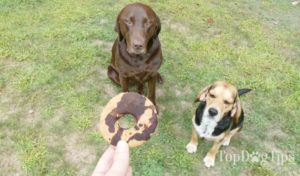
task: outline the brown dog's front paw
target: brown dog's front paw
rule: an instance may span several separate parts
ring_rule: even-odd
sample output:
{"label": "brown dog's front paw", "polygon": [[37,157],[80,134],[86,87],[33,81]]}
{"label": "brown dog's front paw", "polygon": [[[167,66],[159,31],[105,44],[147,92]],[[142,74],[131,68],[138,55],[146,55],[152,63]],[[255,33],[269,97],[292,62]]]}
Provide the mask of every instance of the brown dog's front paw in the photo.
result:
{"label": "brown dog's front paw", "polygon": [[109,65],[108,67],[107,74],[108,76],[115,84],[120,85],[119,74],[116,70],[112,65]]}

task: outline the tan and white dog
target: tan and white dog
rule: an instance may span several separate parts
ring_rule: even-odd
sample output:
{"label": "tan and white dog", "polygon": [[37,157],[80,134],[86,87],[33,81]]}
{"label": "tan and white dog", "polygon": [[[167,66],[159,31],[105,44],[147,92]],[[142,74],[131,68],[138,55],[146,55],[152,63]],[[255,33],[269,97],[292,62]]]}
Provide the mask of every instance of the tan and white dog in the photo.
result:
{"label": "tan and white dog", "polygon": [[241,89],[237,90],[234,86],[224,81],[218,81],[206,87],[200,91],[195,101],[196,102],[200,102],[195,114],[192,120],[193,126],[192,134],[191,139],[189,143],[186,147],[188,153],[194,153],[197,151],[198,139],[199,137],[214,141],[213,147],[209,151],[203,161],[204,161],[206,167],[210,167],[214,166],[215,157],[221,145],[228,146],[232,137],[242,128],[244,119],[244,115],[242,107],[239,96],[248,92],[252,89]]}

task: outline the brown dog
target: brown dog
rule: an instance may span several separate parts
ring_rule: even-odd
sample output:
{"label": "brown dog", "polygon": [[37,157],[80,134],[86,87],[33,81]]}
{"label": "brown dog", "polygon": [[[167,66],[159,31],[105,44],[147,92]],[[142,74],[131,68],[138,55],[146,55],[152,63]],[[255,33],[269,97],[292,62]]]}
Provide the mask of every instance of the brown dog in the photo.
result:
{"label": "brown dog", "polygon": [[221,145],[228,146],[230,142],[231,137],[235,135],[242,128],[244,119],[244,115],[241,103],[239,96],[246,93],[252,89],[241,89],[237,90],[234,86],[226,82],[222,81],[218,81],[213,84],[208,86],[201,91],[199,93],[196,99],[197,103],[199,101],[200,103],[192,120],[193,125],[193,129],[191,138],[190,143],[185,147],[189,153],[193,153],[197,151],[198,140],[198,136],[205,139],[214,141],[214,145],[207,154],[203,161],[204,161],[206,167],[214,166],[215,157]]}
{"label": "brown dog", "polygon": [[160,20],[153,10],[149,6],[139,3],[133,3],[135,4],[130,4],[123,8],[119,14],[116,21],[115,31],[118,32],[118,37],[115,41],[112,48],[112,54],[111,63],[108,67],[108,77],[117,84],[122,86],[123,91],[127,93],[129,84],[137,85],[137,93],[144,94],[144,84],[148,82],[148,97],[156,106],[155,96],[156,82],[161,79],[157,69],[159,69],[163,59],[158,35],[161,28]]}

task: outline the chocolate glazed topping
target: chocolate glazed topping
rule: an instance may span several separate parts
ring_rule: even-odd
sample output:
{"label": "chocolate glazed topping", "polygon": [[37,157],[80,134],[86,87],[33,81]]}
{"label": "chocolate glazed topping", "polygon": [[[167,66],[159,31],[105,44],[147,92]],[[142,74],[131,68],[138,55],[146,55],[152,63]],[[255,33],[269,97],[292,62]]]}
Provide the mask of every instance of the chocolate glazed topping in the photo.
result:
{"label": "chocolate glazed topping", "polygon": [[111,144],[115,146],[116,146],[118,142],[121,138],[122,134],[123,134],[124,130],[123,128],[119,128],[119,129],[115,135],[113,137],[111,141]]}
{"label": "chocolate glazed topping", "polygon": [[156,128],[157,124],[157,120],[155,112],[152,109],[152,116],[149,120],[151,125],[149,127],[145,127],[145,129],[141,132],[143,133],[137,133],[129,138],[127,142],[128,142],[133,139],[137,140],[138,141],[144,140],[144,141],[149,139],[150,138],[150,134],[154,132]]}
{"label": "chocolate glazed topping", "polygon": [[112,110],[108,115],[108,116],[105,120],[105,122],[109,128],[110,129],[108,129],[110,133],[114,133],[115,132],[115,128],[114,125],[119,118],[118,116],[117,118],[117,112],[116,114],[114,110]]}
{"label": "chocolate glazed topping", "polygon": [[[145,107],[146,98],[136,93],[127,93],[122,96],[122,97],[116,108],[111,111],[105,121],[106,125],[108,125],[109,129],[109,132],[114,133],[115,131],[115,123],[122,117],[117,117],[117,114],[123,115],[124,114],[132,114],[134,117],[136,122],[138,121],[144,112],[148,107]],[[136,134],[131,137],[128,141],[132,139],[141,140],[146,140],[150,138],[150,133],[153,133],[155,129],[157,124],[157,120],[155,112],[153,110],[152,114],[152,118],[151,116],[150,121],[151,126],[143,131],[142,133]],[[124,130],[123,128],[119,128],[117,132],[112,139],[111,142],[112,145],[116,145],[119,140],[120,140]],[[142,125],[140,124],[135,124],[134,128],[139,129],[138,125]]]}

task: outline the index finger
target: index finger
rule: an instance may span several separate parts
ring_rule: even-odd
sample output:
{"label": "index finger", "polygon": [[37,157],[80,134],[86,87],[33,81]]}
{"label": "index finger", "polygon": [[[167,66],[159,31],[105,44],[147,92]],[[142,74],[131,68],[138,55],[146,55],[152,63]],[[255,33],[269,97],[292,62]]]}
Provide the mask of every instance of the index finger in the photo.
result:
{"label": "index finger", "polygon": [[129,149],[128,144],[124,141],[119,141],[117,145],[116,150],[114,156],[113,163],[111,168],[107,174],[109,176],[124,176],[127,174],[129,166]]}

